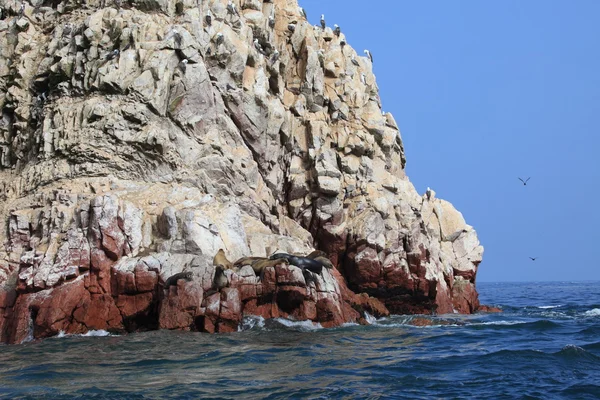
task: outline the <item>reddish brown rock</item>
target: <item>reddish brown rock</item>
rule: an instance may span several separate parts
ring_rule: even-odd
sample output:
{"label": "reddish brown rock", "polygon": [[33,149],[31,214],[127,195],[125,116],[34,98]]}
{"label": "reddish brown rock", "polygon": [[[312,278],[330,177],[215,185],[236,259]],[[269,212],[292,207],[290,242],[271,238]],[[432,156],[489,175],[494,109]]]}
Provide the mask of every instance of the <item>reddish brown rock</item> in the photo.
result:
{"label": "reddish brown rock", "polygon": [[147,270],[145,267],[138,264],[135,268],[134,272],[135,278],[135,283],[136,291],[141,293],[155,290],[158,283],[158,275],[156,272]]}
{"label": "reddish brown rock", "polygon": [[202,308],[203,292],[202,285],[198,282],[194,281],[188,282],[180,278],[177,284],[165,289],[166,294],[160,304],[159,317],[159,328],[164,329],[181,329],[186,330],[195,329],[195,322],[197,317],[202,316],[203,312]]}
{"label": "reddish brown rock", "polygon": [[126,295],[120,295],[117,297],[116,304],[123,318],[129,318],[137,315],[141,313],[147,313],[151,306],[154,301],[154,297],[153,293],[146,292],[135,295],[130,296]]}
{"label": "reddish brown rock", "polygon": [[470,282],[466,281],[459,277],[457,277],[454,282],[453,289],[453,295],[452,300],[454,309],[459,312],[467,314],[475,312],[479,307],[478,293],[476,291],[474,286]]}
{"label": "reddish brown rock", "polygon": [[218,320],[218,324],[217,328],[218,332],[233,332],[237,330],[242,317],[242,304],[239,292],[236,288],[224,288],[221,292],[220,310]]}
{"label": "reddish brown rock", "polygon": [[334,295],[326,294],[320,294],[316,304],[317,320],[323,327],[334,327],[339,326],[348,321],[344,317],[339,299],[335,298]]}

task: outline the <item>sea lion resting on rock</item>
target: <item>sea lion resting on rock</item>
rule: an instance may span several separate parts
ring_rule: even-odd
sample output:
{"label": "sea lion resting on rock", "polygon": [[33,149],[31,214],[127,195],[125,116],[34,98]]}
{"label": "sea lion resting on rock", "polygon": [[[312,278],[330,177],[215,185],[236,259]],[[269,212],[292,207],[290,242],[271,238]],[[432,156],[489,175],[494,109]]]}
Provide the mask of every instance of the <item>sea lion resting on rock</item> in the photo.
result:
{"label": "sea lion resting on rock", "polygon": [[165,282],[165,283],[164,287],[167,288],[172,285],[177,285],[177,281],[180,279],[184,279],[187,281],[191,281],[193,277],[193,273],[190,271],[186,271],[188,272],[183,272],[175,274],[168,278]]}
{"label": "sea lion resting on rock", "polygon": [[263,257],[243,257],[234,262],[234,266],[237,270],[238,269],[245,265],[252,265],[253,262],[266,259]]}
{"label": "sea lion resting on rock", "polygon": [[325,268],[331,269],[335,268],[334,267],[332,263],[328,258],[326,253],[320,250],[315,250],[305,257],[321,262]]}
{"label": "sea lion resting on rock", "polygon": [[228,286],[229,281],[227,277],[224,272],[225,270],[221,265],[215,266],[215,272],[211,288],[204,295],[205,298]]}
{"label": "sea lion resting on rock", "polygon": [[304,270],[305,269],[309,271],[314,273],[321,274],[322,270],[325,265],[321,262],[317,260],[306,257],[301,257],[292,255],[285,253],[276,253],[269,258],[272,260],[279,260],[283,259],[287,260],[290,265],[294,265]]}
{"label": "sea lion resting on rock", "polygon": [[227,259],[223,250],[224,249],[219,249],[219,250],[216,254],[213,259],[213,264],[215,267],[220,266],[225,270],[233,268],[233,264]]}
{"label": "sea lion resting on rock", "polygon": [[235,262],[234,265],[236,268],[240,268],[245,265],[250,265],[253,269],[256,275],[259,276],[265,268],[270,267],[274,267],[279,264],[283,263],[288,264],[287,260],[278,259],[274,260],[268,258],[260,257],[243,257]]}

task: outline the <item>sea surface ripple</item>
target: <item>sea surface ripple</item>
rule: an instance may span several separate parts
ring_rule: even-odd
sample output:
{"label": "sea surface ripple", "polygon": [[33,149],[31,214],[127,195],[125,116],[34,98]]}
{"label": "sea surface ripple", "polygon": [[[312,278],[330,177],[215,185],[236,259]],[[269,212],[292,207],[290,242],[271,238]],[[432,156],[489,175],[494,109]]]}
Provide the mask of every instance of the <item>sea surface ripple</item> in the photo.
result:
{"label": "sea surface ripple", "polygon": [[410,324],[417,316],[395,316],[374,321],[370,326],[351,325],[333,329],[324,329],[311,323],[275,320],[247,319],[241,332],[215,335],[168,331],[160,331],[118,336],[97,332],[84,336],[63,336],[19,345],[0,345],[0,398],[13,399],[224,399],[235,398],[270,399],[463,399],[600,399],[600,284],[596,282],[554,282],[550,283],[479,283],[481,303],[502,307],[505,312],[494,314],[432,316],[432,326],[418,327]]}

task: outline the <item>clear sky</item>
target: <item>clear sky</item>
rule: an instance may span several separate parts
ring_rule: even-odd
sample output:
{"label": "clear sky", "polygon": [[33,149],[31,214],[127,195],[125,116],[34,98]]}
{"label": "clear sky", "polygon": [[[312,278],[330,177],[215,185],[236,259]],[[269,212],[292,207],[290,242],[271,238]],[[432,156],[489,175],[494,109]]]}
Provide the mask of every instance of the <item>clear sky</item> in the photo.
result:
{"label": "clear sky", "polygon": [[[392,112],[400,127],[406,151],[408,176],[422,195],[429,185],[439,196],[453,203],[477,231],[485,250],[477,281],[600,280],[600,263],[597,250],[600,243],[600,0],[371,0],[299,0],[312,24],[319,24],[320,14],[324,12],[328,26],[339,24],[349,44],[361,54],[363,49],[371,50],[384,110]],[[526,187],[517,178],[532,177]]]}

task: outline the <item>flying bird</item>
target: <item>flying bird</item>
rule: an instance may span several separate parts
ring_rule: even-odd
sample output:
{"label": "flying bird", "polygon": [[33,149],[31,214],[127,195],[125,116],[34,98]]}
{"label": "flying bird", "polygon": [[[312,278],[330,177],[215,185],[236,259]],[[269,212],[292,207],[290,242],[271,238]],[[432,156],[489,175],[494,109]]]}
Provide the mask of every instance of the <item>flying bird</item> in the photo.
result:
{"label": "flying bird", "polygon": [[519,177],[518,179],[522,182],[523,182],[523,185],[527,185],[527,183],[530,179],[530,177],[529,177],[525,180],[524,180]]}
{"label": "flying bird", "polygon": [[528,257],[533,261],[534,261],[539,257]]}

